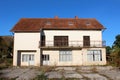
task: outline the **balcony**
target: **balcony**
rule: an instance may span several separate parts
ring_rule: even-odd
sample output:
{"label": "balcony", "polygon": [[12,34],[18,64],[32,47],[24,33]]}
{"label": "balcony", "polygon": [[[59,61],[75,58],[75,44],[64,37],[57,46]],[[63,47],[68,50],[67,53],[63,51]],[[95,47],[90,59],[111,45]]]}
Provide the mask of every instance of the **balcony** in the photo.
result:
{"label": "balcony", "polygon": [[40,48],[76,48],[89,47],[95,47],[93,48],[100,47],[105,47],[106,46],[106,42],[104,41],[92,41],[88,42],[80,41],[68,41],[70,42],[66,41],[67,42],[63,41],[45,41],[47,42],[41,41],[40,44]]}

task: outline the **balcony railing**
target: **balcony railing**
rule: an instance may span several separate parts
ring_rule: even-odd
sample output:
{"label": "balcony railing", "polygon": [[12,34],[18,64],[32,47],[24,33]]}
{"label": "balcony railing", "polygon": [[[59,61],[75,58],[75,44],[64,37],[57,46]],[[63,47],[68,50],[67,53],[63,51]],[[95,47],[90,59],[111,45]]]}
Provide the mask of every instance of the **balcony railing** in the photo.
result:
{"label": "balcony railing", "polygon": [[61,41],[44,41],[46,42],[42,41],[40,43],[40,47],[105,47],[106,46],[106,42],[104,41],[92,41],[88,42],[78,41],[67,41],[69,42]]}

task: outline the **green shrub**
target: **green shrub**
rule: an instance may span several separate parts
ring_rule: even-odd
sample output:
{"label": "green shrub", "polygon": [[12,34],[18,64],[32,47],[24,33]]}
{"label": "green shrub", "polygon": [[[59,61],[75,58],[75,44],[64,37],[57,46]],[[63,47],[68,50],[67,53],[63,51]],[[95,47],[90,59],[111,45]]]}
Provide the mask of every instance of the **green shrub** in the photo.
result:
{"label": "green shrub", "polygon": [[12,66],[12,58],[8,58],[2,59],[0,57],[0,70],[6,68],[7,68],[11,66]]}
{"label": "green shrub", "polygon": [[48,77],[43,74],[45,73],[42,73],[36,77],[35,80],[49,80],[46,78]]}

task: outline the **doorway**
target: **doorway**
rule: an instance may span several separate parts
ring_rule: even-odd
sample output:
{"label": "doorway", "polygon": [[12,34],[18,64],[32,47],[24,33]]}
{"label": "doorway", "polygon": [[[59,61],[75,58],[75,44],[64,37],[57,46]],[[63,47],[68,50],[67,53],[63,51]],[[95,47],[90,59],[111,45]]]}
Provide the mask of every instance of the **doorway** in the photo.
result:
{"label": "doorway", "polygon": [[25,63],[30,66],[33,65],[34,65],[35,61],[34,60],[34,54],[22,54],[22,62]]}
{"label": "doorway", "polygon": [[18,51],[17,56],[17,66],[21,66],[21,52]]}
{"label": "doorway", "polygon": [[43,65],[49,65],[49,54],[43,54],[42,57]]}

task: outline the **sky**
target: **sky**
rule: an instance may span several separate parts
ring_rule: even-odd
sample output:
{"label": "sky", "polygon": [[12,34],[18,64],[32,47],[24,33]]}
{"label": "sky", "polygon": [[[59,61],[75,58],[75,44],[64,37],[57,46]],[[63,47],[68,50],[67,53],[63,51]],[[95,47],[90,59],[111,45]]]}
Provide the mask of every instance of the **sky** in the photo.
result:
{"label": "sky", "polygon": [[0,0],[0,36],[10,35],[14,35],[10,31],[15,24],[20,20],[18,19],[25,18],[54,18],[54,16],[58,16],[61,18],[73,18],[76,16],[78,16],[80,18],[95,18],[107,29],[103,31],[103,40],[105,40],[107,46],[112,46],[113,42],[114,42],[115,38],[116,35],[120,34],[120,0]]}

